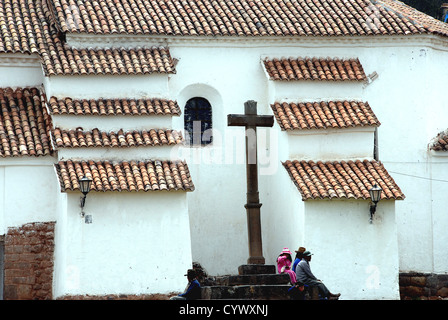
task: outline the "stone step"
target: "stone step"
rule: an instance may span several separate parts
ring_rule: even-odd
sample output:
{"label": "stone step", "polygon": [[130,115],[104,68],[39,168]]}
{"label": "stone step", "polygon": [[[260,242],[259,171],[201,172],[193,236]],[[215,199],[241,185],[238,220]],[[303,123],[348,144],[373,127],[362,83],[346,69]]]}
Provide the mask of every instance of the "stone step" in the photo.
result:
{"label": "stone step", "polygon": [[276,267],[275,265],[255,264],[249,264],[245,265],[240,265],[238,268],[238,272],[240,275],[259,274],[276,274]]}
{"label": "stone step", "polygon": [[202,287],[202,299],[207,300],[236,299],[241,300],[284,300],[289,299],[288,294],[288,290],[291,285],[250,285],[228,286],[210,286]]}
{"label": "stone step", "polygon": [[249,274],[247,275],[236,275],[220,276],[215,279],[215,284],[218,285],[225,286],[248,285],[272,285],[289,284],[290,280],[289,275],[285,274]]}

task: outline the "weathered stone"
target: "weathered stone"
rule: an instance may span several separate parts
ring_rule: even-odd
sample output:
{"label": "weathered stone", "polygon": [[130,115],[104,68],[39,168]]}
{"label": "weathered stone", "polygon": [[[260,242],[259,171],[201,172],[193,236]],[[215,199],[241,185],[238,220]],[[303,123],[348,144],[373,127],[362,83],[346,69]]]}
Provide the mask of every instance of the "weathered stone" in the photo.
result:
{"label": "weathered stone", "polygon": [[425,289],[421,287],[412,286],[408,286],[403,289],[403,293],[407,296],[415,298],[418,297],[425,295]]}
{"label": "weathered stone", "polygon": [[410,278],[410,284],[411,286],[415,286],[424,287],[426,284],[426,277],[422,276],[415,276]]}
{"label": "weathered stone", "polygon": [[436,294],[438,296],[444,297],[448,297],[448,287],[444,287],[440,289],[439,289]]}
{"label": "weathered stone", "polygon": [[240,275],[259,274],[274,274],[276,273],[276,269],[275,265],[255,264],[248,264],[246,265],[242,265],[238,267],[238,271]]}

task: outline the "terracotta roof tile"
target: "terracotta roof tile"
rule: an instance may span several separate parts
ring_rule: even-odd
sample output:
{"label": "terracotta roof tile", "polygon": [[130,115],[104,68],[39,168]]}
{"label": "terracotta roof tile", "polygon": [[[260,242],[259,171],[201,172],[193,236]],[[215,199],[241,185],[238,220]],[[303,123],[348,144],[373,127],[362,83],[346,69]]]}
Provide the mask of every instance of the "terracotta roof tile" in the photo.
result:
{"label": "terracotta roof tile", "polygon": [[80,49],[72,48],[56,39],[54,41],[54,50],[56,50],[56,56],[42,55],[42,60],[45,73],[47,76],[56,75],[111,75],[128,74],[137,75],[142,74],[163,73],[170,74],[175,73],[174,61],[171,56],[168,48],[161,47],[126,49],[122,48],[110,48],[98,49],[94,48],[84,49]]}
{"label": "terracotta roof tile", "polygon": [[282,130],[318,129],[339,128],[344,128],[360,126],[379,126],[380,123],[367,102],[347,101],[331,101],[327,102],[317,102],[281,103],[277,102],[271,105],[273,112],[278,123]]}
{"label": "terracotta roof tile", "polygon": [[52,126],[51,119],[44,106],[42,97],[40,91],[36,88],[20,88],[16,89],[8,88],[0,88],[0,156],[5,157],[32,156],[40,156],[51,155],[53,151],[50,140],[49,133]]}
{"label": "terracotta roof tile", "polygon": [[212,0],[87,0],[83,1],[69,0],[0,0],[0,52],[38,53],[46,75],[123,74],[176,73],[168,48],[92,48],[82,49],[70,47],[64,42],[64,35],[68,32],[77,32],[95,34],[135,34],[158,35],[195,36],[324,36],[402,35],[425,33],[448,36],[448,25],[415,10],[396,0],[352,0],[348,1],[334,0]]}
{"label": "terracotta roof tile", "polygon": [[171,191],[193,191],[194,187],[190,175],[187,164],[181,161],[161,161],[157,160],[139,161],[124,161],[120,162],[104,161],[76,161],[69,160],[65,161],[59,161],[55,166],[60,183],[61,189],[63,192],[79,190],[78,180],[84,176],[93,179],[91,190],[96,191]]}
{"label": "terracotta roof tile", "polygon": [[448,129],[441,132],[431,141],[429,146],[430,150],[439,151],[448,151]]}
{"label": "terracotta roof tile", "polygon": [[357,199],[371,199],[368,190],[376,184],[383,189],[382,195],[382,199],[390,199],[401,200],[406,198],[393,179],[388,173],[381,162],[364,160],[348,161],[330,161],[326,162],[318,161],[301,161],[295,160],[283,162],[283,164],[302,196],[302,200],[319,199],[334,199],[338,198]]}
{"label": "terracotta roof tile", "polygon": [[[231,0],[132,0],[104,0],[100,1],[88,0],[81,2],[73,0],[52,0],[52,10],[61,32],[77,32],[101,34],[116,34],[120,33],[137,34],[186,35],[207,35],[211,36],[222,35],[255,36],[263,35],[274,36],[317,36],[363,35],[404,34],[434,32],[433,28],[425,24],[429,19],[425,14],[412,14],[408,7],[397,1],[389,0],[352,0],[348,1],[334,0]],[[438,25],[444,35],[448,34],[448,28],[439,23]]]}
{"label": "terracotta roof tile", "polygon": [[172,115],[177,116],[181,114],[180,109],[176,101],[161,99],[83,99],[61,98],[51,97],[49,100],[49,106],[51,113],[55,115],[59,114],[80,115]]}
{"label": "terracotta roof tile", "polygon": [[153,129],[140,131],[136,130],[130,131],[125,131],[121,129],[116,132],[105,132],[98,129],[94,129],[90,131],[86,131],[81,128],[70,130],[64,130],[56,127],[53,131],[53,137],[56,148],[100,147],[121,147],[119,148],[146,146],[151,146],[174,145],[183,143],[182,133],[172,130]]}
{"label": "terracotta roof tile", "polygon": [[267,73],[271,80],[291,81],[292,80],[311,80],[334,81],[364,81],[367,79],[362,66],[358,59],[318,58],[276,58],[272,59],[265,59],[263,62]]}

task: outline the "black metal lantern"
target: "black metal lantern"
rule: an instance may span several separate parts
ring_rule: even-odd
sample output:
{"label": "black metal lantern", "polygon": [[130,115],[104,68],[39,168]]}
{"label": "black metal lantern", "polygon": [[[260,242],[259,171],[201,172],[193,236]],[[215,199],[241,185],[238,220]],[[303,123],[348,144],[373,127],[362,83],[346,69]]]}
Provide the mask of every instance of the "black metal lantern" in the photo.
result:
{"label": "black metal lantern", "polygon": [[372,203],[370,206],[370,223],[372,223],[373,217],[373,215],[376,211],[376,207],[381,198],[382,189],[375,184],[370,190],[369,188],[369,192],[371,199]]}
{"label": "black metal lantern", "polygon": [[82,177],[84,178],[79,179],[79,187],[81,192],[85,195],[87,195],[90,191],[92,180],[88,178],[85,176]]}
{"label": "black metal lantern", "polygon": [[81,198],[81,208],[82,210],[85,204],[85,200],[87,195],[90,191],[92,180],[88,178],[85,176],[82,177],[84,178],[79,179],[79,188],[82,193],[83,193],[84,197]]}

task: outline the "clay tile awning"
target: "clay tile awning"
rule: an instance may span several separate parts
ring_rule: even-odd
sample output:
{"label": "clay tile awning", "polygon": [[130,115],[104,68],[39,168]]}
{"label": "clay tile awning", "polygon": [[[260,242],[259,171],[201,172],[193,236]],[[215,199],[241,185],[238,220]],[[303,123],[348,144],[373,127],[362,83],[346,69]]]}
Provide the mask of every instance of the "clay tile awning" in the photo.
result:
{"label": "clay tile awning", "polygon": [[277,102],[271,105],[272,110],[279,125],[282,130],[322,129],[359,127],[368,126],[380,126],[380,123],[367,102],[349,101],[326,101],[324,102],[315,102],[283,103]]}
{"label": "clay tile awning", "polygon": [[302,200],[331,199],[371,199],[368,190],[376,184],[383,189],[382,195],[382,199],[387,199],[402,200],[406,197],[384,167],[382,163],[374,160],[338,161],[330,161],[326,162],[318,161],[303,161],[295,160],[282,163],[302,196]]}
{"label": "clay tile awning", "polygon": [[44,105],[41,93],[37,88],[0,88],[0,157],[39,156],[53,155],[53,150],[49,137],[52,125],[52,121]]}
{"label": "clay tile awning", "polygon": [[42,63],[46,76],[59,75],[137,75],[158,73],[171,74],[175,73],[174,59],[172,59],[169,49],[163,47],[141,48],[130,49],[118,48],[92,48],[80,49],[72,48],[67,45],[56,41],[55,46],[57,53],[57,60],[48,55],[42,55]]}
{"label": "clay tile awning", "polygon": [[330,81],[366,81],[367,79],[359,59],[320,58],[275,58],[273,59],[264,59],[263,62],[265,69],[270,79],[276,81],[305,81],[309,80]]}
{"label": "clay tile awning", "polygon": [[110,132],[102,131],[96,128],[96,129],[86,131],[81,128],[67,130],[59,128],[55,128],[53,131],[53,138],[56,148],[77,148],[83,147],[87,148],[94,147],[116,147],[121,148],[147,146],[170,146],[184,143],[181,132],[175,130],[165,129],[134,130],[128,131],[121,129],[116,132],[112,131]]}
{"label": "clay tile awning", "polygon": [[163,161],[159,160],[137,161],[76,161],[68,160],[66,161],[59,161],[55,166],[62,192],[79,190],[78,178],[79,179],[85,176],[93,180],[91,190],[104,192],[109,191],[181,191],[193,191],[194,187],[187,164],[182,161]]}
{"label": "clay tile awning", "polygon": [[68,97],[62,98],[51,97],[49,100],[49,106],[50,112],[54,115],[156,115],[179,116],[181,111],[176,101],[164,99],[89,99],[76,99]]}
{"label": "clay tile awning", "polygon": [[430,143],[429,146],[430,150],[437,151],[448,151],[448,129],[446,129],[438,134]]}

